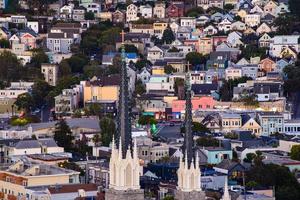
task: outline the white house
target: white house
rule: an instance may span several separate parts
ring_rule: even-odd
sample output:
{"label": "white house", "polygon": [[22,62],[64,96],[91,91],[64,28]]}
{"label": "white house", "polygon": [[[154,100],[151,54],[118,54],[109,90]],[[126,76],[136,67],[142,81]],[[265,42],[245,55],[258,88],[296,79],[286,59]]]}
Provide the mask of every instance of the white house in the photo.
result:
{"label": "white house", "polygon": [[189,27],[193,29],[196,28],[196,19],[193,17],[181,17],[180,20],[180,26],[184,26]]}
{"label": "white house", "polygon": [[139,19],[138,14],[138,7],[136,5],[132,4],[131,3],[128,7],[127,5],[126,16],[126,21],[128,22],[133,21],[137,21]]}
{"label": "white house", "polygon": [[268,33],[264,33],[259,39],[259,46],[262,47],[269,47],[270,46],[270,42],[272,38],[271,37]]}
{"label": "white house", "polygon": [[152,46],[154,47],[148,48],[147,58],[150,62],[154,63],[157,60],[162,58],[163,56],[163,50],[162,50],[158,47],[156,46]]}
{"label": "white house", "polygon": [[261,15],[259,14],[247,14],[245,17],[245,24],[251,27],[254,27],[259,25],[260,23]]}
{"label": "white house", "polygon": [[263,23],[257,28],[256,33],[258,35],[260,35],[265,33],[269,33],[273,30],[269,27],[270,26],[265,23]]}
{"label": "white house", "polygon": [[141,69],[137,74],[137,79],[142,81],[144,84],[146,83],[150,80],[151,74],[150,70],[145,67]]}
{"label": "white house", "polygon": [[229,34],[228,33],[227,42],[227,43],[231,44],[232,47],[235,47],[236,41],[241,40],[242,36],[243,35],[239,32],[236,31],[232,32]]}
{"label": "white house", "polygon": [[280,57],[283,50],[289,47],[295,50],[295,52],[299,53],[299,39],[300,35],[284,35],[280,36],[274,36],[271,41],[270,46],[270,55],[274,57]]}
{"label": "white house", "polygon": [[209,36],[214,35],[218,33],[218,29],[213,26],[214,25],[210,25],[208,26],[203,29],[203,33],[205,36]]}
{"label": "white house", "polygon": [[240,21],[235,21],[237,22],[233,22],[231,25],[231,28],[229,28],[233,31],[242,31],[246,30],[247,26],[246,28],[246,24]]}
{"label": "white house", "polygon": [[230,31],[232,22],[230,21],[226,18],[227,19],[223,19],[218,25],[218,29],[221,31],[227,32]]}
{"label": "white house", "polygon": [[153,14],[153,11],[152,6],[148,5],[141,5],[139,9],[139,11],[142,17],[145,18],[152,18]]}

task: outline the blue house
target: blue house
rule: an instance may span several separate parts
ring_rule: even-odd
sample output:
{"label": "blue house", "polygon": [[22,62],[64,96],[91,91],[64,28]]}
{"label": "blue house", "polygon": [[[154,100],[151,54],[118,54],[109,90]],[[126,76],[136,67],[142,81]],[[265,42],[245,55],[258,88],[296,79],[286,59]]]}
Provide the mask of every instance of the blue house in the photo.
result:
{"label": "blue house", "polygon": [[231,149],[225,149],[221,147],[205,147],[202,149],[200,149],[200,153],[204,154],[205,155],[207,159],[207,163],[210,164],[218,164],[222,162],[223,160],[228,159],[232,159],[233,154]]}

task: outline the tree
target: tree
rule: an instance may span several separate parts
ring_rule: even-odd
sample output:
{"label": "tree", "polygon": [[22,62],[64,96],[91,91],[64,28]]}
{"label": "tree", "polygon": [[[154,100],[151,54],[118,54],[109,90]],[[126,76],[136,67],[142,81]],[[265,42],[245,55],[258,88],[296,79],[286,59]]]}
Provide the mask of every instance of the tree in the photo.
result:
{"label": "tree", "polygon": [[27,113],[29,113],[32,109],[34,105],[34,102],[32,96],[28,93],[22,93],[24,94],[20,94],[17,98],[17,99],[14,104],[17,106],[18,110],[23,110]]}
{"label": "tree", "polygon": [[84,65],[83,72],[85,76],[85,77],[90,78],[95,77],[93,76],[100,77],[104,75],[104,69],[99,66],[101,65],[94,64],[90,64],[85,66]]}
{"label": "tree", "polygon": [[157,124],[157,123],[156,119],[152,116],[146,115],[141,115],[138,120],[138,123],[141,125],[148,125]]}
{"label": "tree", "polygon": [[31,93],[33,100],[33,102],[36,107],[40,107],[46,103],[47,99],[46,99],[49,93],[53,88],[53,87],[49,85],[46,81],[42,80],[39,79],[38,81],[37,79],[32,87],[32,91]]}
{"label": "tree", "polygon": [[251,180],[257,183],[259,187],[265,187],[263,188],[275,186],[275,196],[276,200],[290,200],[299,199],[300,197],[300,185],[295,177],[295,175],[289,171],[290,170],[286,167],[281,166],[273,164],[260,164],[262,165],[257,165],[251,168],[246,174],[246,181],[248,184]]}
{"label": "tree", "polygon": [[197,146],[204,147],[218,147],[219,145],[219,141],[216,139],[210,136],[206,136],[208,137],[201,137],[196,140]]}
{"label": "tree", "polygon": [[95,18],[95,16],[93,12],[89,11],[90,12],[86,12],[85,15],[85,20],[94,20]]}
{"label": "tree", "polygon": [[85,173],[81,167],[74,162],[71,162],[66,161],[58,163],[58,166],[64,168],[80,172],[80,175],[83,176],[84,176]]}
{"label": "tree", "polygon": [[0,48],[10,48],[10,45],[9,40],[4,39],[0,39]]}
{"label": "tree", "polygon": [[165,67],[164,65],[164,73],[169,74],[171,74],[177,71],[170,65],[166,65]]}
{"label": "tree", "polygon": [[146,92],[145,86],[144,85],[142,81],[141,80],[137,80],[136,84],[135,85],[135,94],[140,95],[140,96]]}
{"label": "tree", "polygon": [[224,10],[228,11],[232,11],[230,10],[234,9],[234,5],[232,4],[225,4],[224,6]]}
{"label": "tree", "polygon": [[192,66],[196,66],[201,64],[205,64],[206,62],[206,57],[201,54],[197,52],[191,52],[186,55],[186,59]]}
{"label": "tree", "polygon": [[65,151],[69,151],[72,150],[74,137],[70,128],[64,119],[61,119],[55,124],[54,139],[59,147],[64,147]]}
{"label": "tree", "polygon": [[176,53],[180,51],[175,47],[174,46],[167,51],[170,52],[173,53],[171,52]]}
{"label": "tree", "polygon": [[116,129],[115,122],[111,119],[107,117],[103,117],[100,121],[101,135],[101,142],[103,146],[109,146],[109,145],[112,140],[112,138],[115,133]]}
{"label": "tree", "polygon": [[195,7],[190,9],[186,12],[186,16],[191,17],[196,17],[196,18],[203,14],[204,14],[204,10],[200,7]]}
{"label": "tree", "polygon": [[174,84],[174,89],[176,94],[178,94],[179,90],[180,87],[184,87],[184,79],[180,78],[176,78]]}
{"label": "tree", "polygon": [[[125,46],[125,52],[128,53],[137,53],[138,55],[138,50],[136,46],[129,44],[125,44],[124,48]],[[119,52],[121,52],[122,48],[119,48]]]}
{"label": "tree", "polygon": [[289,93],[298,92],[300,89],[300,62],[296,62],[295,65],[289,65],[284,68],[283,71],[285,74],[287,78],[284,83],[284,88],[285,92]]}
{"label": "tree", "polygon": [[163,199],[164,200],[174,200],[174,197],[170,195],[166,195]]}
{"label": "tree", "polygon": [[94,143],[95,146],[99,146],[101,142],[101,135],[97,133],[97,134],[94,135],[92,139]]}
{"label": "tree", "polygon": [[140,59],[135,63],[135,67],[139,70],[140,70],[145,67],[153,65],[151,63],[151,62],[146,59]]}
{"label": "tree", "polygon": [[243,161],[245,162],[252,163],[254,159],[256,156],[256,154],[254,153],[247,153],[246,155],[246,159],[245,157]]}
{"label": "tree", "polygon": [[163,33],[162,40],[163,43],[170,44],[175,40],[175,36],[173,32],[170,27],[167,27],[164,31]]}
{"label": "tree", "polygon": [[20,62],[16,56],[16,55],[8,51],[4,51],[0,53],[0,80],[7,82],[14,81],[19,81],[21,77],[21,73],[23,70]]}
{"label": "tree", "polygon": [[294,29],[295,23],[297,21],[296,17],[290,14],[284,14],[280,15],[275,19],[273,23],[276,28],[277,26],[276,34],[279,35],[285,35],[292,34],[292,33]]}
{"label": "tree", "polygon": [[220,94],[222,102],[223,101],[231,101],[233,96],[233,88],[237,86],[240,83],[244,83],[248,81],[248,80],[252,80],[252,78],[243,76],[243,77],[232,80],[233,79],[228,80],[224,80],[222,85],[220,89]]}
{"label": "tree", "polygon": [[293,145],[291,149],[291,155],[290,153],[291,159],[292,159],[300,161],[300,145]]}
{"label": "tree", "polygon": [[68,59],[67,60],[73,74],[74,73],[82,73],[83,71],[83,67],[88,64],[88,59],[85,55],[79,54],[75,55],[73,55]]}
{"label": "tree", "polygon": [[71,68],[69,64],[67,59],[65,59],[61,61],[59,65],[59,76],[61,77],[65,77],[71,75]]}
{"label": "tree", "polygon": [[33,49],[32,51],[33,55],[31,60],[29,64],[27,65],[30,67],[34,67],[39,69],[41,68],[41,64],[43,63],[47,63],[49,62],[49,58],[48,57],[42,49]]}
{"label": "tree", "polygon": [[249,60],[252,57],[261,57],[259,58],[263,59],[267,57],[267,52],[268,48],[264,47],[258,47],[258,45],[256,44],[247,44],[249,45],[244,45],[246,46],[241,48],[242,52],[241,57],[243,57]]}
{"label": "tree", "polygon": [[299,20],[300,18],[300,5],[298,0],[290,0],[288,1],[289,5],[289,8],[292,14],[293,14],[298,17]]}

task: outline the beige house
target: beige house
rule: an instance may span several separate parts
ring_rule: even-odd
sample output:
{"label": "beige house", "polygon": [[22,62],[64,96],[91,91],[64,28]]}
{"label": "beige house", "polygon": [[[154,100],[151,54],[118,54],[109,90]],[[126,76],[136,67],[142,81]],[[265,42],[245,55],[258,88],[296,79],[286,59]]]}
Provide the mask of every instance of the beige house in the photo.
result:
{"label": "beige house", "polygon": [[154,35],[155,35],[159,38],[162,38],[164,30],[167,28],[168,24],[169,23],[161,22],[155,22],[157,23],[153,23],[153,27]]}
{"label": "beige house", "polygon": [[265,15],[269,13],[270,14],[274,15],[275,17],[276,9],[278,6],[278,4],[271,0],[272,1],[270,1],[265,5],[263,9],[264,9],[264,13]]}
{"label": "beige house", "polygon": [[153,11],[153,14],[154,18],[158,18],[160,19],[165,18],[165,4],[163,3],[159,3],[155,4]]}
{"label": "beige house", "polygon": [[127,22],[136,21],[139,19],[138,14],[138,7],[136,5],[132,4],[131,3],[128,7],[127,5],[126,16],[126,20]]}
{"label": "beige house", "polygon": [[211,53],[213,49],[212,39],[207,37],[205,38],[203,38],[199,39],[198,44],[199,42],[199,51],[197,51],[201,54],[206,55]]}
{"label": "beige house", "polygon": [[221,116],[222,131],[226,132],[230,132],[237,129],[240,129],[242,124],[242,120],[240,115],[239,114],[227,113],[222,113]]}
{"label": "beige house", "polygon": [[261,35],[265,33],[269,33],[273,30],[265,23],[263,23],[257,28],[256,33],[257,35]]}
{"label": "beige house", "polygon": [[50,64],[46,63],[48,64],[42,64],[41,69],[42,74],[44,74],[45,81],[50,85],[55,86],[56,86],[56,85],[58,78],[58,65],[56,64]]}
{"label": "beige house", "polygon": [[0,196],[4,199],[26,199],[26,188],[29,187],[45,186],[49,185],[64,184],[79,183],[79,172],[58,167],[54,165],[48,165],[42,164],[35,162],[24,162],[21,160],[13,164],[3,167],[0,171]]}
{"label": "beige house", "polygon": [[260,136],[261,132],[261,127],[255,119],[251,118],[250,118],[246,120],[245,121],[242,126],[241,129],[243,130],[247,130],[253,132],[251,133],[257,136]]}

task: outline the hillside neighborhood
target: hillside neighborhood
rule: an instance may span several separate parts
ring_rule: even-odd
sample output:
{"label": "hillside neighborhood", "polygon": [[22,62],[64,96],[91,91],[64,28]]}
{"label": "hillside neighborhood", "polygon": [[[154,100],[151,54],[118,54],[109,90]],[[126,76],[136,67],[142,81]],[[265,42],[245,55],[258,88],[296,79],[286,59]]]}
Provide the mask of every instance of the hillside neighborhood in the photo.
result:
{"label": "hillside neighborhood", "polygon": [[11,200],[204,200],[300,200],[300,0],[0,0],[0,199]]}

